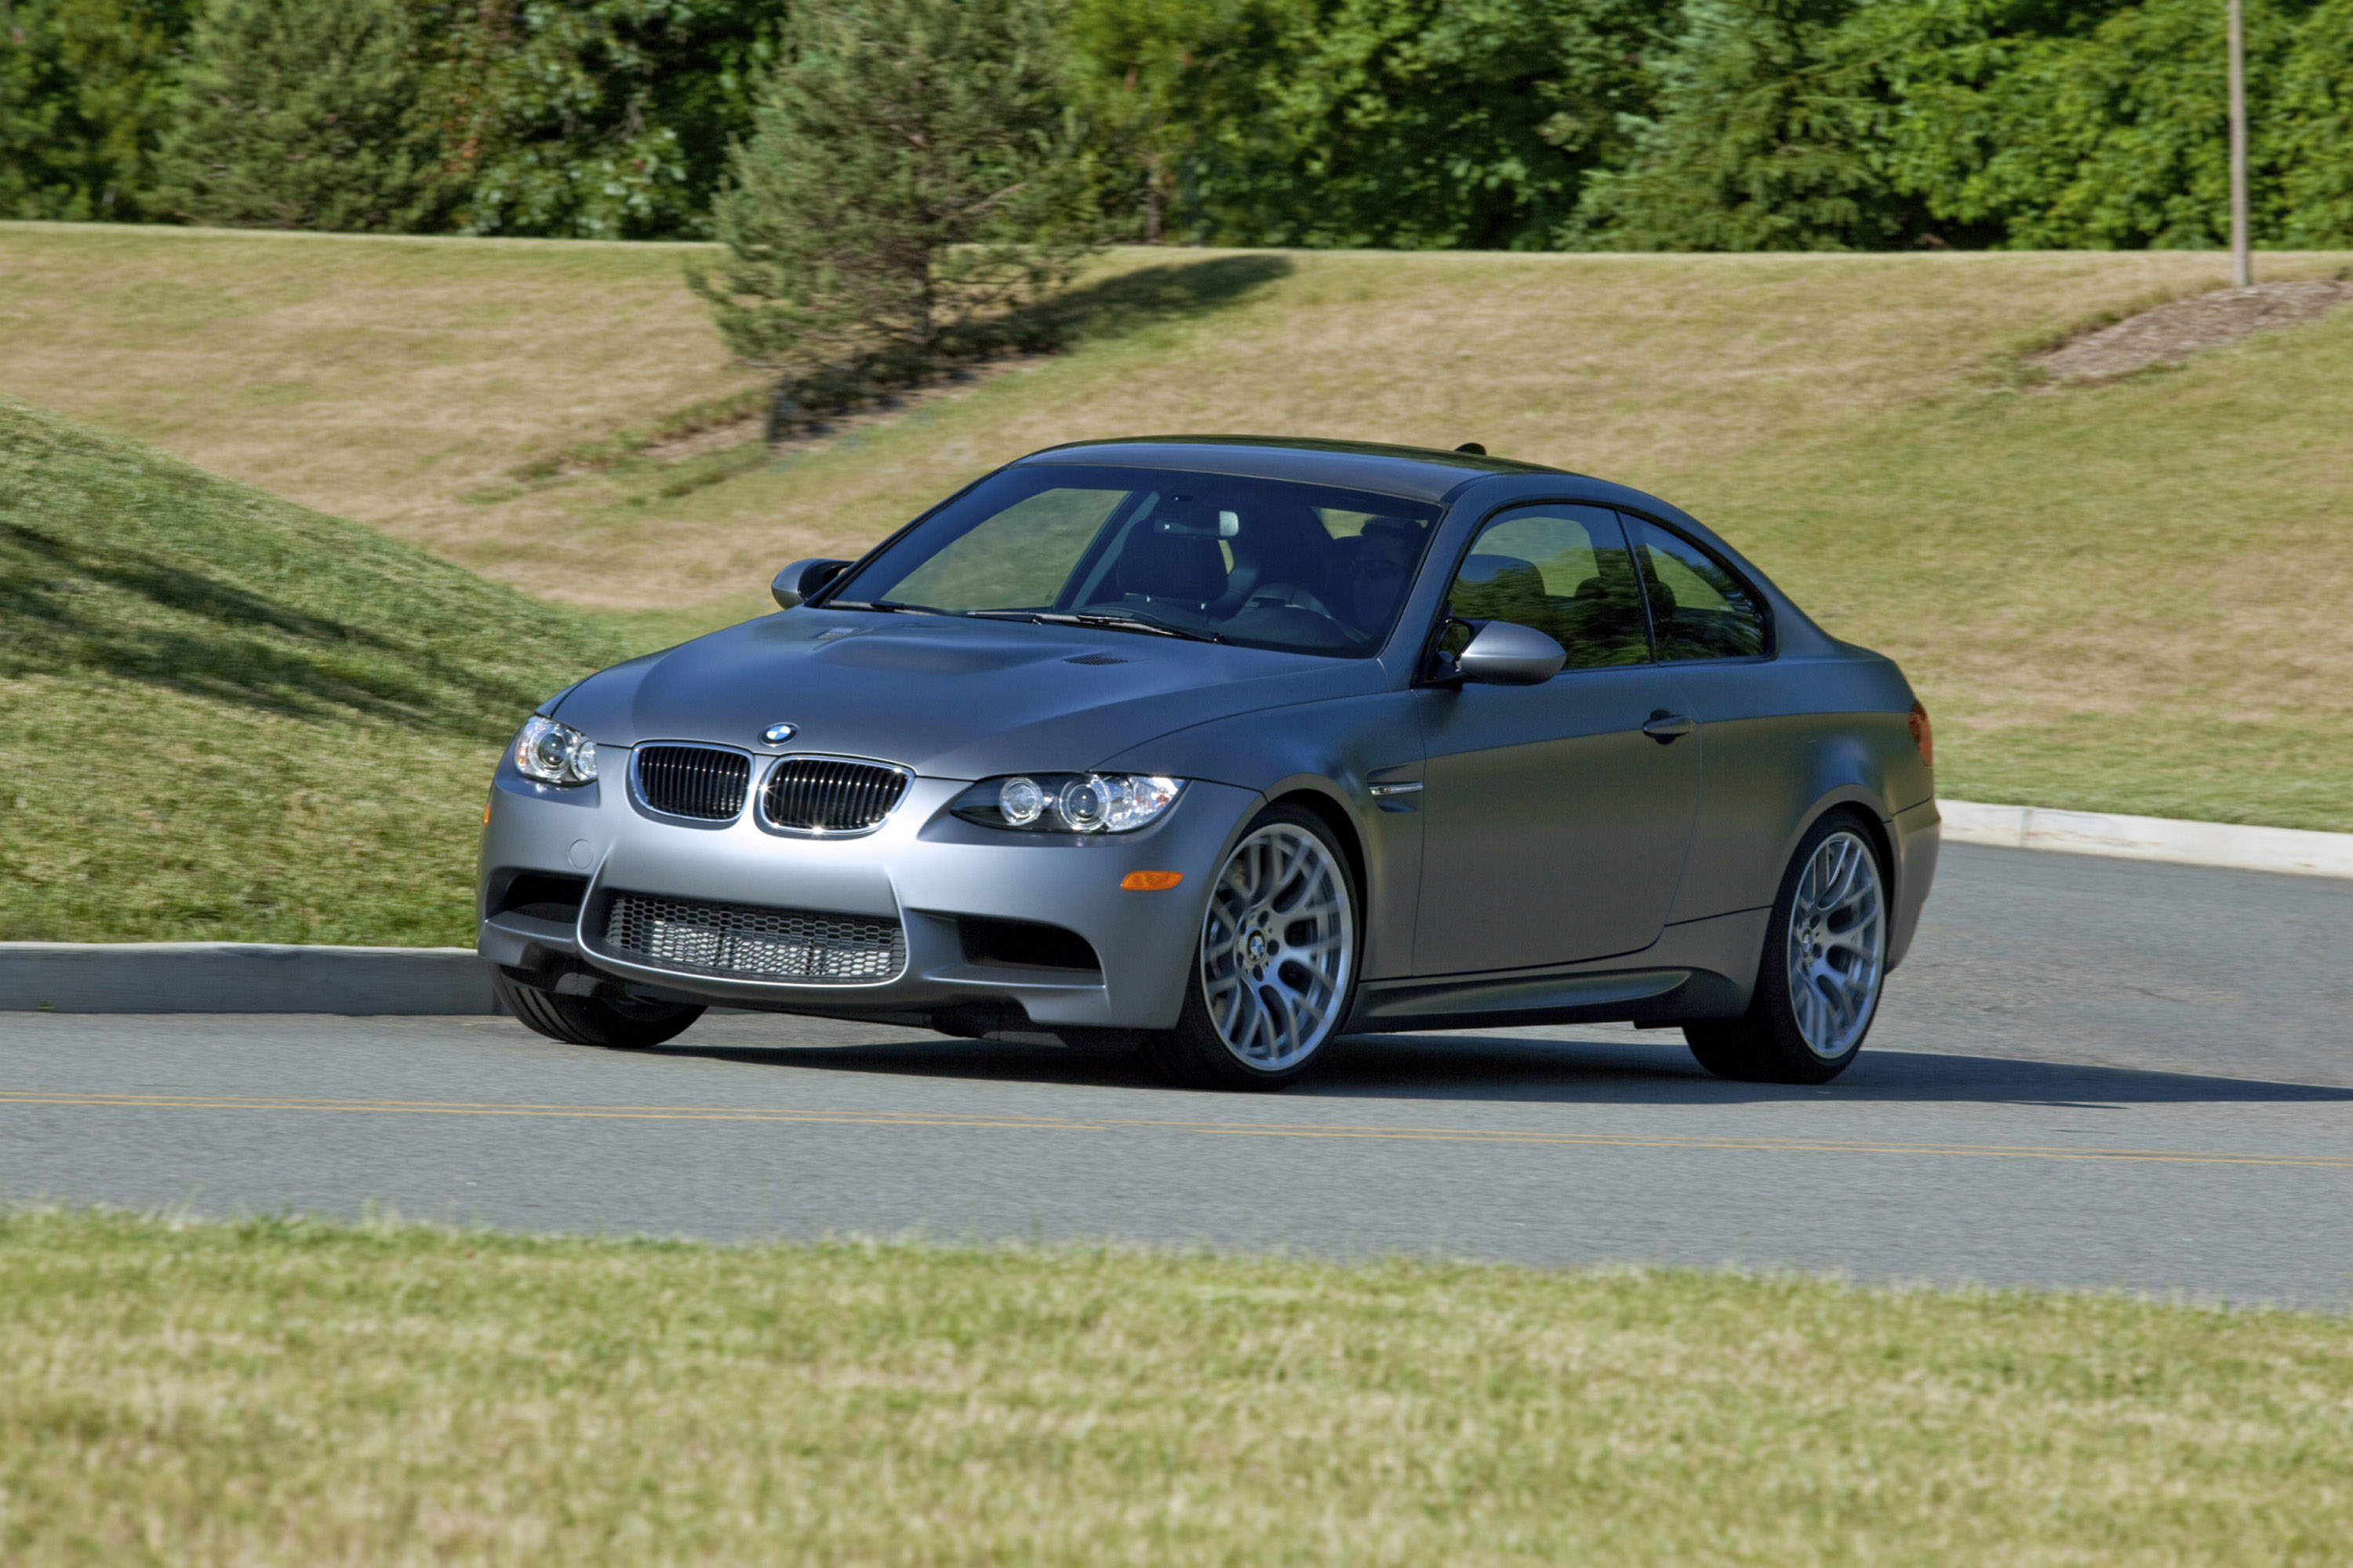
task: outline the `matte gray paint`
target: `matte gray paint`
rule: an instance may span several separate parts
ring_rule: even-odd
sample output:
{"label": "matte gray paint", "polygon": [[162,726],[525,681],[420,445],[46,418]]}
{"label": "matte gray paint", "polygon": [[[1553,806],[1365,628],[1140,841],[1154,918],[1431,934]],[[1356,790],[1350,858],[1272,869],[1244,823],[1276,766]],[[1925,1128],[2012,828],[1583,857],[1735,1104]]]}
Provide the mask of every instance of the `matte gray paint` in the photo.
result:
{"label": "matte gray paint", "polygon": [[1638,952],[1656,941],[1674,898],[1690,841],[1704,756],[1696,736],[1661,744],[1639,728],[1654,712],[1683,713],[1687,705],[1672,666],[1639,665],[1565,672],[1539,687],[1429,688],[1412,694],[1429,752],[1423,796],[1425,863],[1415,950],[1418,973],[1472,973]]}
{"label": "matte gray paint", "polygon": [[[567,874],[583,855],[605,888],[902,917],[909,936],[907,973],[884,985],[817,986],[705,979],[633,966],[596,951],[596,934],[504,915],[481,925],[482,956],[583,990],[622,980],[665,993],[813,1012],[923,1019],[978,1004],[1018,1002],[1039,1028],[1168,1028],[1181,1007],[1210,876],[1263,803],[1290,793],[1313,794],[1347,831],[1362,868],[1366,943],[1359,1029],[1623,1017],[1658,1022],[1738,1011],[1753,988],[1767,909],[1797,840],[1823,811],[1853,804],[1876,823],[1890,853],[1892,965],[1910,941],[1936,863],[1933,783],[1908,737],[1909,687],[1892,662],[1827,636],[1735,549],[1675,508],[1622,485],[1499,460],[1365,447],[1202,439],[1082,445],[1034,455],[1024,463],[1123,462],[1316,482],[1446,503],[1395,629],[1375,658],[1335,659],[1066,627],[799,606],[601,673],[543,707],[606,748],[605,783],[568,791],[532,783],[501,764],[482,869]],[[1774,649],[1766,659],[1566,672],[1537,686],[1415,690],[1412,680],[1457,562],[1489,515],[1535,501],[1609,505],[1674,526],[1724,556],[1755,585],[1773,618]],[[653,820],[618,785],[628,748],[649,740],[687,740],[745,749],[760,772],[776,756],[847,755],[901,764],[918,775],[907,799],[880,832],[843,842],[786,838],[746,818],[713,830]],[[1156,771],[1195,780],[1167,819],[1141,833],[1087,839],[985,830],[944,814],[964,783],[1008,772]],[[955,938],[957,915],[1048,921],[1086,936],[1104,963],[1100,982],[967,964]],[[1638,728],[1655,709],[1695,717],[1696,730],[1663,746]],[[1122,892],[1118,877],[1140,869],[1180,871],[1185,881],[1163,894]],[[759,732],[780,721],[798,726],[786,745],[764,747]],[[1422,783],[1421,791],[1375,798],[1373,783]],[[1566,793],[1545,776],[1572,766]]]}

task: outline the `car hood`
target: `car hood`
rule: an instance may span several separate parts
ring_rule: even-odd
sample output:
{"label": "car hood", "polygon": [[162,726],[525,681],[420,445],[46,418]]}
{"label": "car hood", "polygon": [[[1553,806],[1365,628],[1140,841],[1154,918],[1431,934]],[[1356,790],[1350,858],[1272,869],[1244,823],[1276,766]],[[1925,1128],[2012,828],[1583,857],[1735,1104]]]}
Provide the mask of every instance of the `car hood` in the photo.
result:
{"label": "car hood", "polygon": [[[1372,693],[1388,683],[1377,660],[1329,658],[1086,629],[875,612],[792,610],[745,623],[593,675],[562,696],[555,715],[604,746],[631,746],[649,740],[705,741],[759,752],[844,754],[901,763],[927,777],[972,779],[1007,771],[1082,771],[1160,735],[1238,713]],[[790,740],[771,748],[761,732],[779,723],[796,726]]]}

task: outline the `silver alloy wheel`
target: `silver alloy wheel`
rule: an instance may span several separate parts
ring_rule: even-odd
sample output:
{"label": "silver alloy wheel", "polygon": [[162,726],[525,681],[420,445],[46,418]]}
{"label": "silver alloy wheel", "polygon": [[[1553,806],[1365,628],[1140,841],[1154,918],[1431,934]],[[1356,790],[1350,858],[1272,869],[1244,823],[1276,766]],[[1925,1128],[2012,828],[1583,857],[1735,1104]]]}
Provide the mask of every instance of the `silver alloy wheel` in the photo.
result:
{"label": "silver alloy wheel", "polygon": [[1210,1022],[1227,1050],[1240,1062],[1261,1072],[1282,1071],[1306,1059],[1338,1027],[1353,978],[1354,947],[1353,914],[1345,872],[1324,842],[1303,827],[1278,821],[1250,834],[1232,853],[1211,891],[1199,948],[1200,977]]}
{"label": "silver alloy wheel", "polygon": [[1886,923],[1881,880],[1873,853],[1858,833],[1843,830],[1829,835],[1817,847],[1799,879],[1793,900],[1788,939],[1788,993],[1794,1019],[1809,1049],[1824,1060],[1833,1060],[1852,1050],[1868,1027],[1883,977]]}

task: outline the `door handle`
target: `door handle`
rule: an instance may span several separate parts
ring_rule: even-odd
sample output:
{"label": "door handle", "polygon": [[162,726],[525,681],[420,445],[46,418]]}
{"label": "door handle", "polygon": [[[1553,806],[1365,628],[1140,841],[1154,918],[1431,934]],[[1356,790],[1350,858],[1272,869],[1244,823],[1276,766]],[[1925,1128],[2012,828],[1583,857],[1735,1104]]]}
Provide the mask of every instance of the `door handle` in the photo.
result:
{"label": "door handle", "polygon": [[1688,715],[1675,715],[1662,709],[1655,710],[1648,720],[1641,726],[1643,733],[1662,745],[1671,744],[1676,739],[1695,730],[1697,726],[1694,719]]}

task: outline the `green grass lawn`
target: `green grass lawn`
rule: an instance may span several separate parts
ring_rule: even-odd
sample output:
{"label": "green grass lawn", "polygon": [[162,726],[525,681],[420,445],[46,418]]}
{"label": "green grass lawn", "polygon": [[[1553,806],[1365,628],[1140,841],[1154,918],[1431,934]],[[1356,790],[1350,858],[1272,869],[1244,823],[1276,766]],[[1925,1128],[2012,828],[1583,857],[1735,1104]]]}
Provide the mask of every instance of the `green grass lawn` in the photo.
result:
{"label": "green grass lawn", "polygon": [[2339,1319],[2022,1292],[1864,1289],[1820,1279],[1630,1269],[1563,1272],[1401,1261],[1356,1266],[1074,1249],[963,1250],[848,1243],[729,1248],[274,1220],[202,1224],[76,1213],[0,1216],[0,1557],[13,1563],[2341,1563],[2353,1535],[2353,1328]]}
{"label": "green grass lawn", "polygon": [[500,745],[546,694],[618,653],[609,632],[366,529],[213,477],[119,438],[98,435],[0,399],[0,940],[235,939],[416,945],[471,942],[471,856],[488,779]]}

